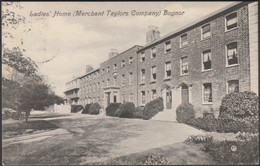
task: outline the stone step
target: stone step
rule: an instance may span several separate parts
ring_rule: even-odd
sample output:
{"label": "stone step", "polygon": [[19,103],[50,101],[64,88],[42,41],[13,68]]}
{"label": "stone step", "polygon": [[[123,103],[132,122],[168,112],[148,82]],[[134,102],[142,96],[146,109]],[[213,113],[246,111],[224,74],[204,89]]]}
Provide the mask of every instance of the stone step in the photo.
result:
{"label": "stone step", "polygon": [[165,109],[164,111],[160,112],[153,117],[152,120],[168,121],[172,121],[175,122],[176,120],[176,116],[174,111],[172,110]]}

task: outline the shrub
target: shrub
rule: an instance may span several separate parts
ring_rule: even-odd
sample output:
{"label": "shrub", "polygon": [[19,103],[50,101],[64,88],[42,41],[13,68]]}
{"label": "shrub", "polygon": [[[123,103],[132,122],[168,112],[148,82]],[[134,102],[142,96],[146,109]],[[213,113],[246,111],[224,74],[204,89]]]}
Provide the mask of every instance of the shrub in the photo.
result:
{"label": "shrub", "polygon": [[99,103],[92,103],[89,108],[89,114],[94,114],[95,115],[99,114],[99,110],[101,109],[101,105],[100,107]]}
{"label": "shrub", "polygon": [[180,105],[179,105],[177,109],[176,110],[176,118],[178,122],[190,124],[188,123],[193,119],[195,119],[195,113],[193,107],[194,106],[189,103],[185,103]]}
{"label": "shrub", "polygon": [[246,91],[244,92],[236,92],[228,94],[223,98],[221,103],[219,115],[219,118],[224,119],[235,119],[233,118],[243,119],[249,117],[258,117],[259,106],[258,103],[258,97],[255,93]]}
{"label": "shrub", "polygon": [[81,105],[71,105],[71,113],[76,113],[82,110],[83,110],[83,106]]}
{"label": "shrub", "polygon": [[196,135],[192,136],[191,136],[186,139],[185,142],[191,142],[196,144],[201,143],[212,142],[213,141],[213,137],[211,136]]}
{"label": "shrub", "polygon": [[21,120],[25,119],[25,112],[20,111],[16,111],[12,109],[8,108],[3,108],[2,111],[2,120],[5,120],[10,118],[16,120]]}
{"label": "shrub", "polygon": [[167,158],[161,155],[157,156],[159,155],[154,155],[153,154],[146,156],[146,158],[144,162],[143,160],[143,165],[169,165],[169,162]]}
{"label": "shrub", "polygon": [[106,115],[109,116],[116,116],[116,110],[118,109],[121,104],[122,103],[111,103],[107,106],[106,111]]}
{"label": "shrub", "polygon": [[259,136],[254,136],[256,137],[252,137],[249,141],[238,141],[240,140],[234,141],[230,141],[224,140],[226,141],[212,142],[206,142],[203,146],[203,151],[205,151],[210,154],[211,157],[219,164],[254,164],[259,162]]}
{"label": "shrub", "polygon": [[89,109],[91,104],[86,104],[86,105],[82,112],[80,113],[84,114],[88,114],[89,113]]}
{"label": "shrub", "polygon": [[164,107],[163,103],[163,99],[160,97],[156,99],[147,103],[144,108],[143,113],[143,119],[147,120],[150,119],[158,113],[158,112],[163,111]]}
{"label": "shrub", "polygon": [[117,111],[116,110],[116,114],[118,117],[125,118],[133,118],[134,116],[135,107],[134,103],[130,102],[126,102],[126,103],[120,105]]}
{"label": "shrub", "polygon": [[250,132],[254,133],[258,132],[259,127],[258,126],[258,121],[252,122],[249,121],[244,119],[235,119],[237,120],[229,119],[219,119],[219,131],[222,132],[231,132],[235,133],[240,132]]}
{"label": "shrub", "polygon": [[143,113],[144,107],[136,107],[134,112],[134,116],[133,114],[134,118],[140,119],[143,119]]}

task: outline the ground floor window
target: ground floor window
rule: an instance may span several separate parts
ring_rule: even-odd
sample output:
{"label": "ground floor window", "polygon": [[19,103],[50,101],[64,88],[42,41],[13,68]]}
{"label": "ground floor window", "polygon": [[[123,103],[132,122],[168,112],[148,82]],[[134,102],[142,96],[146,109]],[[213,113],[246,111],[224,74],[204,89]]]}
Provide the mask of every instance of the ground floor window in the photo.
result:
{"label": "ground floor window", "polygon": [[146,103],[145,95],[145,91],[141,91],[141,103],[144,104]]}
{"label": "ground floor window", "polygon": [[227,86],[228,90],[228,93],[239,92],[239,80],[231,80],[227,82],[228,86],[227,84],[228,88]]}
{"label": "ground floor window", "polygon": [[156,90],[152,90],[151,93],[152,91],[151,96],[151,100],[155,100],[157,96]]}
{"label": "ground floor window", "polygon": [[210,83],[207,83],[203,84],[203,103],[212,103],[212,84]]}
{"label": "ground floor window", "polygon": [[133,102],[134,98],[133,100],[133,93],[130,93],[129,96],[129,101],[132,102]]}

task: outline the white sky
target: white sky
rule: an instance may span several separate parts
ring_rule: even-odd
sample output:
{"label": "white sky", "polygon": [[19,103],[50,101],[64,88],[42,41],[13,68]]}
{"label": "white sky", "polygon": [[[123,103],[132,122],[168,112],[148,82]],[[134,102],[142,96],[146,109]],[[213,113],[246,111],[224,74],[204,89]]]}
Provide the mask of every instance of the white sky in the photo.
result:
{"label": "white sky", "polygon": [[[175,30],[206,15],[234,2],[98,2],[20,2],[23,7],[20,11],[30,23],[31,31],[27,32],[19,33],[19,35],[23,40],[27,55],[36,61],[44,61],[56,55],[54,59],[47,63],[39,64],[39,71],[46,76],[50,84],[54,87],[54,91],[59,95],[64,96],[63,92],[65,89],[65,83],[72,79],[72,76],[78,76],[85,73],[85,66],[88,64],[93,65],[94,68],[98,68],[100,63],[108,59],[108,53],[111,48],[116,48],[121,52],[135,45],[145,45],[146,33],[149,25],[153,25],[158,26],[162,36]],[[162,13],[159,17],[149,16],[126,16],[116,17],[108,16],[92,17],[88,16],[76,17],[51,17],[55,11],[66,12],[74,12],[75,10],[90,11],[104,11],[108,10],[126,12],[130,14],[132,10],[143,11],[161,11],[165,10],[172,11],[185,11],[184,15],[180,16],[163,16]],[[51,12],[49,17],[29,17],[30,11],[34,12]]]}

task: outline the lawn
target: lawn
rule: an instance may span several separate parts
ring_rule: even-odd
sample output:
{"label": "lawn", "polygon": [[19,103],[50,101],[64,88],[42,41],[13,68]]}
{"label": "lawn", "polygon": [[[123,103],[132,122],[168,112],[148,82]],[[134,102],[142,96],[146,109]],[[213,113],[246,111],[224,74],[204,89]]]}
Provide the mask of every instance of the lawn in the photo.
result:
{"label": "lawn", "polygon": [[[182,143],[189,135],[199,134],[203,134],[202,132],[186,125],[172,122],[154,121],[149,121],[133,119],[128,119],[109,117],[103,117],[92,115],[84,115],[76,114],[71,116],[50,118],[46,119],[36,120],[30,119],[30,124],[7,124],[3,125],[3,135],[7,135],[11,131],[19,131],[16,135],[12,135],[8,137],[3,137],[2,159],[5,164],[30,164],[34,165],[39,164],[91,164],[140,164],[151,154],[164,156],[168,159],[170,164],[208,164],[212,163],[207,154],[201,151],[197,147],[190,145],[186,145]],[[28,130],[31,129],[31,132],[19,132]]]}

